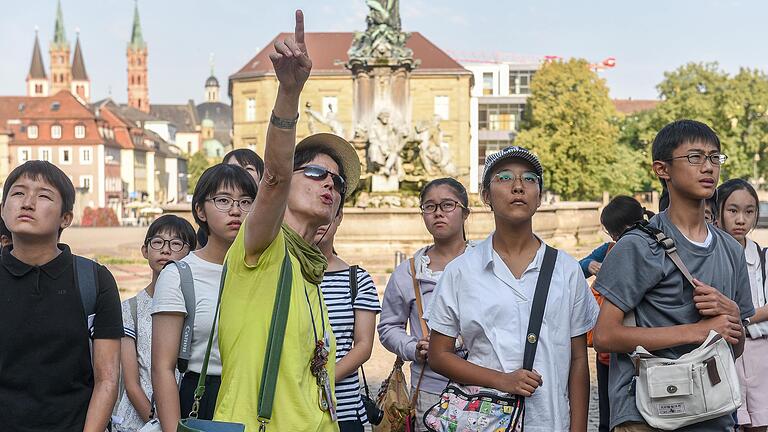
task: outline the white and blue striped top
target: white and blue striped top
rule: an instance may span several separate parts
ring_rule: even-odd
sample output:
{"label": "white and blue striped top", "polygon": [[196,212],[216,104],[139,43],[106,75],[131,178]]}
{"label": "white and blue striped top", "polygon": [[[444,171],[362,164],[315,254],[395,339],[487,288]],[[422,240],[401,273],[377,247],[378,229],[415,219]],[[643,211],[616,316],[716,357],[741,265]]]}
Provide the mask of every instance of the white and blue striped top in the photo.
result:
{"label": "white and blue striped top", "polygon": [[[336,339],[336,362],[343,358],[350,350],[353,344],[354,334],[354,315],[351,297],[351,290],[349,278],[349,269],[338,271],[326,272],[321,284],[321,288],[327,309],[331,327]],[[339,421],[348,421],[361,420],[364,425],[368,423],[361,397],[359,375],[356,370],[353,374],[337,382],[335,391]],[[377,290],[369,273],[362,268],[358,268],[357,273],[358,290],[354,305],[354,309],[373,311],[377,313],[381,311]]]}

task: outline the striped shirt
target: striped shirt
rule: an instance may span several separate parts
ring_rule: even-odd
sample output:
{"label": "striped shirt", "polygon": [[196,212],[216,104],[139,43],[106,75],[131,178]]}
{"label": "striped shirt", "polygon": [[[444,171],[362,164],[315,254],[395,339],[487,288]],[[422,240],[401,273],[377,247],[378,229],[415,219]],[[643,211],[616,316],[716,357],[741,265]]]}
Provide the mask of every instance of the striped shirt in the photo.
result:
{"label": "striped shirt", "polygon": [[[351,291],[349,276],[351,271],[346,270],[326,272],[321,284],[321,288],[327,309],[331,327],[336,339],[336,363],[348,354],[352,347],[354,338],[354,314],[352,306]],[[368,423],[360,392],[360,384],[357,370],[353,374],[337,382],[335,392],[339,421],[349,421],[360,420],[364,424]],[[373,311],[377,313],[381,311],[378,295],[370,274],[362,268],[358,268],[357,275],[358,290],[354,305],[354,309]]]}

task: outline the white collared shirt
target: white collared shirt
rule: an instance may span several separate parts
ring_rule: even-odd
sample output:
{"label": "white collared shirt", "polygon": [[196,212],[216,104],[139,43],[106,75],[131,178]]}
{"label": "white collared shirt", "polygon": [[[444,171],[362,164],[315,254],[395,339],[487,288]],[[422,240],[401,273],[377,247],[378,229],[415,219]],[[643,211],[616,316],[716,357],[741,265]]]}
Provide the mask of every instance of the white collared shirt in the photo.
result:
{"label": "white collared shirt", "polygon": [[[469,353],[468,361],[481,366],[503,372],[512,372],[522,367],[525,341],[532,301],[546,246],[543,241],[533,260],[517,280],[498,254],[492,249],[492,233],[488,238],[453,261],[447,266],[435,290],[435,294],[425,315],[431,329],[451,337],[462,336]],[[534,365],[534,369],[542,375],[543,384],[526,403],[526,431],[568,431],[570,418],[568,391],[571,351],[571,338],[584,334],[595,325],[599,309],[576,260],[564,252],[559,250],[551,282]]]}

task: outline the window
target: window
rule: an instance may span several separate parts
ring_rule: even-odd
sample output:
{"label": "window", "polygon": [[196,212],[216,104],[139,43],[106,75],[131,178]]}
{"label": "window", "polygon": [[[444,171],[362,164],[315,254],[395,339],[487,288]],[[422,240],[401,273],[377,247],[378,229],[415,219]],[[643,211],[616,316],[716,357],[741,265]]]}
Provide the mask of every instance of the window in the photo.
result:
{"label": "window", "polygon": [[43,85],[41,84],[35,84],[35,94],[41,95],[43,92]]}
{"label": "window", "polygon": [[74,129],[74,134],[76,139],[81,139],[85,138],[85,136],[86,130],[85,125],[76,125]]}
{"label": "window", "polygon": [[449,118],[450,106],[450,100],[448,96],[434,96],[434,114],[439,117],[443,120],[447,120]]}
{"label": "window", "polygon": [[51,126],[51,138],[56,139],[60,139],[62,135],[62,130],[61,125],[55,125]]}
{"label": "window", "polygon": [[510,71],[509,80],[509,94],[530,94],[530,83],[536,71]]}
{"label": "window", "polygon": [[79,178],[79,186],[84,192],[88,192],[88,193],[92,192],[92,184],[93,176],[89,175],[81,175]]}
{"label": "window", "polygon": [[323,116],[327,118],[328,112],[338,113],[338,100],[336,96],[332,97],[322,97],[322,112]]}
{"label": "window", "polygon": [[518,131],[520,127],[520,122],[523,116],[525,109],[525,104],[480,104],[478,112],[478,126],[480,130],[503,131]]}
{"label": "window", "polygon": [[80,163],[83,164],[91,164],[92,162],[92,152],[90,147],[80,147]]}
{"label": "window", "polygon": [[72,149],[68,147],[63,147],[59,148],[59,164],[64,165],[68,165],[72,163]]}
{"label": "window", "polygon": [[39,160],[51,162],[52,160],[52,152],[51,148],[47,147],[40,147],[38,151],[38,158]]}
{"label": "window", "polygon": [[28,161],[32,159],[32,153],[31,148],[27,147],[22,147],[18,149],[18,163],[21,164]]}
{"label": "window", "polygon": [[493,95],[494,81],[493,72],[483,72],[483,81],[482,94],[485,96]]}
{"label": "window", "polygon": [[251,122],[255,121],[256,119],[256,102],[255,98],[248,98],[246,102],[246,114],[245,112],[246,121]]}
{"label": "window", "polygon": [[38,137],[38,126],[36,125],[29,125],[27,128],[27,137],[30,139],[37,139]]}

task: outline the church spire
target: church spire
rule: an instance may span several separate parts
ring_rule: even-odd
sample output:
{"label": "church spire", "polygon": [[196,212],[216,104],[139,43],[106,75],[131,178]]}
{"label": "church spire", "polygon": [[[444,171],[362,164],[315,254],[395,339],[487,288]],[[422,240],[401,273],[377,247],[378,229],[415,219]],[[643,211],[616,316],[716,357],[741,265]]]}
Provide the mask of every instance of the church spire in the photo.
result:
{"label": "church spire", "polygon": [[40,48],[38,35],[38,31],[36,28],[35,33],[35,39],[34,43],[31,63],[28,76],[28,79],[47,79],[47,77]]}
{"label": "church spire", "polygon": [[57,0],[57,11],[55,24],[54,29],[54,37],[50,47],[53,49],[60,49],[69,48],[69,44],[66,38],[64,23],[63,18],[63,14],[60,0]]}
{"label": "church spire", "polygon": [[131,40],[129,46],[134,49],[139,50],[143,49],[147,46],[143,38],[140,21],[137,0],[135,2],[134,14],[134,18],[133,22]]}
{"label": "church spire", "polygon": [[29,72],[26,79],[28,96],[48,96],[49,88],[49,84],[46,73],[40,48],[37,28],[35,28],[35,38],[31,62]]}
{"label": "church spire", "polygon": [[78,32],[76,43],[73,60],[72,69],[72,79],[79,81],[88,81],[88,77],[85,66]]}

